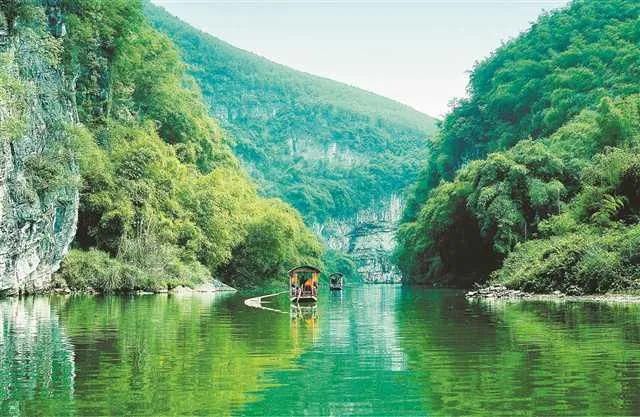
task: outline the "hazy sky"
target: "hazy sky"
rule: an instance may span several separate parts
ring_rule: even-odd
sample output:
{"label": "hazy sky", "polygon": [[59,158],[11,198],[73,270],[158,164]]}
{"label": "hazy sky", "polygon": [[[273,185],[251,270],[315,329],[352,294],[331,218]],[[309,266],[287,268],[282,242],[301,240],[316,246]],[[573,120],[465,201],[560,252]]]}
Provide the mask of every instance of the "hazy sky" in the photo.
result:
{"label": "hazy sky", "polygon": [[468,77],[467,73],[476,61],[486,56],[502,42],[508,40],[527,28],[543,10],[548,10],[568,4],[567,0],[448,0],[370,1],[314,0],[152,0],[194,26],[239,47],[248,50],[290,67],[354,85],[400,101],[433,116],[441,116],[446,112],[451,98],[464,96]]}

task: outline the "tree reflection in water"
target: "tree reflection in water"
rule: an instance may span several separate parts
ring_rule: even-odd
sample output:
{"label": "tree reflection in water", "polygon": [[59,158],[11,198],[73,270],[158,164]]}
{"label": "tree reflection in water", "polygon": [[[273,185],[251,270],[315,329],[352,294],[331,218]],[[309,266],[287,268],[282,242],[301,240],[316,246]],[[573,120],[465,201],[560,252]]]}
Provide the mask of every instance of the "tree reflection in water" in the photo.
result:
{"label": "tree reflection in water", "polygon": [[72,413],[75,368],[73,348],[59,321],[56,311],[47,298],[35,297],[5,299],[0,301],[0,388],[0,415],[67,415]]}

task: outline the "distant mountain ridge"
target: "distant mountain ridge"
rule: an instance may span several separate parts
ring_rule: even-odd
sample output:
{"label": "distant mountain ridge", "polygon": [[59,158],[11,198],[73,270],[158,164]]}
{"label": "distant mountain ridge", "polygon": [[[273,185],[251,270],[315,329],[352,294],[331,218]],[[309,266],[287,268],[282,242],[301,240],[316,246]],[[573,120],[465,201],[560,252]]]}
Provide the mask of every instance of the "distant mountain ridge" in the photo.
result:
{"label": "distant mountain ridge", "polygon": [[[311,99],[315,101],[326,101],[339,106],[343,104],[344,110],[355,111],[419,130],[425,128],[432,133],[435,119],[407,105],[369,91],[324,77],[291,68],[249,51],[234,46],[214,36],[195,28],[159,7],[149,4],[146,11],[154,26],[169,36],[181,47],[185,60],[192,66],[191,71],[199,81],[203,73],[211,74],[212,70],[226,68],[229,72],[230,78],[249,77],[256,79],[264,78],[260,83],[252,86],[243,85],[243,88],[274,90],[281,86],[286,86],[289,90],[285,93],[304,99]],[[203,55],[205,51],[213,54],[210,58],[227,58],[228,60],[215,63],[213,61],[195,62],[196,55]],[[293,78],[270,78],[275,75],[280,76],[284,74]],[[349,104],[339,102],[346,99],[352,100]],[[222,77],[217,81],[223,81]]]}
{"label": "distant mountain ridge", "polygon": [[[395,208],[391,217],[381,207],[396,207],[405,188],[415,180],[426,157],[428,137],[436,131],[436,120],[408,106],[369,92],[324,78],[297,71],[231,45],[192,27],[158,7],[147,4],[146,13],[153,25],[160,31],[168,35],[179,48],[190,67],[188,71],[196,80],[211,111],[234,139],[233,148],[266,195],[280,197],[297,208],[328,242],[334,242],[335,248],[354,253],[359,245],[352,238],[364,239],[359,218],[371,222],[378,218],[386,222],[385,233],[393,233],[388,224],[394,224]],[[384,252],[386,257],[387,249],[377,247],[377,251]]]}

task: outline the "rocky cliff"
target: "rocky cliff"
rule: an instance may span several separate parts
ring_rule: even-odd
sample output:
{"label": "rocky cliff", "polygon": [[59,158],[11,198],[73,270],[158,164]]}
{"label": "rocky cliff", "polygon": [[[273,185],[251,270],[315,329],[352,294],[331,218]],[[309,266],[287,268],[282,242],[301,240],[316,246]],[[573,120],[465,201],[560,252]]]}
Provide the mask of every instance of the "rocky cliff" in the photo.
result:
{"label": "rocky cliff", "polygon": [[340,250],[352,256],[356,263],[358,271],[366,283],[398,283],[402,280],[399,271],[391,261],[390,257],[395,245],[394,237],[402,210],[402,200],[395,194],[387,198],[383,198],[374,202],[368,207],[358,212],[354,218],[339,220],[330,220],[314,226],[315,231],[320,235],[331,249]]}
{"label": "rocky cliff", "polygon": [[[368,205],[356,211],[354,215],[344,218],[327,218],[322,223],[313,223],[313,229],[323,240],[328,248],[344,252],[352,257],[363,280],[368,283],[401,283],[400,272],[390,259],[395,245],[395,236],[403,207],[402,200],[396,192],[388,196],[378,196],[372,195]],[[330,171],[342,170],[349,171],[357,171],[367,160],[368,154],[354,150],[349,144],[330,141],[319,143],[318,138],[302,137],[290,137],[288,143],[288,152],[293,160],[319,161]],[[339,199],[336,204],[340,204]]]}
{"label": "rocky cliff", "polygon": [[72,156],[69,131],[75,120],[73,106],[67,94],[63,77],[57,69],[57,51],[61,48],[57,39],[44,33],[26,30],[15,35],[1,46],[0,57],[0,295],[39,292],[50,286],[52,272],[56,271],[75,234],[78,206],[77,168]]}
{"label": "rocky cliff", "polygon": [[[352,257],[363,280],[368,283],[401,283],[400,272],[390,259],[395,245],[395,236],[403,207],[402,201],[398,194],[394,193],[388,196],[372,196],[368,204],[353,215],[345,218],[327,218],[321,223],[313,223],[313,229],[326,243],[328,248],[344,252]],[[330,171],[343,170],[348,171],[357,171],[367,160],[369,156],[365,153],[356,151],[347,144],[330,141],[320,144],[317,138],[290,137],[288,143],[288,152],[294,160],[319,161]],[[339,199],[336,204],[340,204]]]}

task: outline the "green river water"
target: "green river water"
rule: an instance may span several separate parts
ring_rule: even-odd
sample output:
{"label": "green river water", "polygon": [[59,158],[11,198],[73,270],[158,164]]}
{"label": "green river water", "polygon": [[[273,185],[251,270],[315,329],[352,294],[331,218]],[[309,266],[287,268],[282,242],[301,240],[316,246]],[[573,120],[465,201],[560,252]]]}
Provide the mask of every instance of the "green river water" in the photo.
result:
{"label": "green river water", "polygon": [[605,304],[578,302],[468,302],[461,292],[382,286],[349,286],[341,294],[322,291],[316,311],[292,318],[286,301],[269,305],[286,310],[286,314],[246,307],[240,294],[183,296],[157,295],[118,297],[39,297],[0,300],[0,415],[346,415],[618,415],[640,415],[640,305]]}

